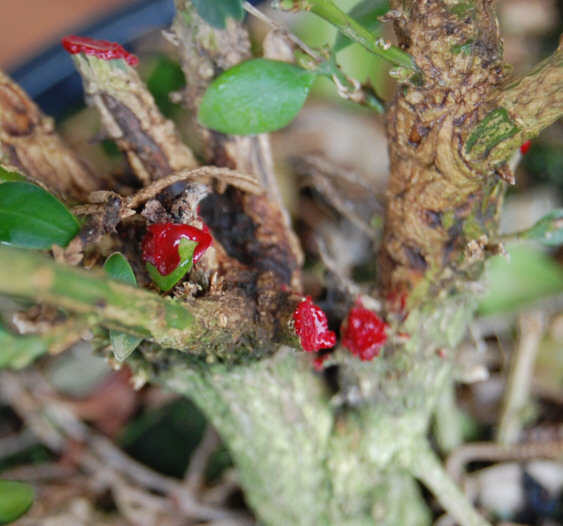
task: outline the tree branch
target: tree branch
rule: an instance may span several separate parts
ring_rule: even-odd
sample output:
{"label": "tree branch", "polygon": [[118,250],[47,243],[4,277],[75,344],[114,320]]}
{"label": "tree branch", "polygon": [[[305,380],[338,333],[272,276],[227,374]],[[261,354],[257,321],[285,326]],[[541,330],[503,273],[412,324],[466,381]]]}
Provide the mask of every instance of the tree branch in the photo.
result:
{"label": "tree branch", "polygon": [[155,180],[164,177],[177,170],[196,167],[198,163],[190,149],[182,143],[173,123],[162,116],[152,96],[133,67],[120,60],[106,60],[80,53],[72,55],[77,69],[82,76],[87,101],[97,109],[101,117],[105,131],[116,143],[141,181],[146,185]]}
{"label": "tree branch", "polygon": [[470,162],[479,166],[484,165],[492,167],[506,161],[518,147],[528,139],[533,138],[563,114],[563,48],[561,43],[559,48],[548,58],[539,64],[526,74],[511,79],[502,85],[500,89],[493,92],[490,104],[485,104],[487,111],[469,131],[464,146],[465,157]]}
{"label": "tree branch", "polygon": [[[286,343],[298,349],[300,345],[291,323],[293,312],[303,298],[295,293],[269,290],[258,292],[258,297],[245,297],[243,291],[237,289],[183,302],[175,298],[164,298],[152,292],[109,279],[104,275],[82,269],[59,264],[37,253],[0,246],[0,293],[51,304],[87,317],[91,325],[100,324],[109,329],[119,330],[154,342],[162,346],[190,352],[195,355],[220,357],[228,362],[251,354],[254,359],[275,351],[275,343]],[[264,304],[276,305],[279,314],[273,317]]]}

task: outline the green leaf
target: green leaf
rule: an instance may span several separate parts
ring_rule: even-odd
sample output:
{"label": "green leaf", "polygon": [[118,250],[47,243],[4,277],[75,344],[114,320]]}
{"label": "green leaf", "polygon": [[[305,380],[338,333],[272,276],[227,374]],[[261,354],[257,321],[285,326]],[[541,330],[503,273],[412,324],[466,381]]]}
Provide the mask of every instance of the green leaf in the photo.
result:
{"label": "green leaf", "polygon": [[24,181],[27,179],[23,175],[18,172],[7,169],[5,167],[0,165],[0,182],[19,181]]}
{"label": "green leaf", "polygon": [[124,361],[138,346],[144,339],[133,335],[116,330],[110,328],[109,333],[110,342],[112,346],[114,354],[117,360]]}
{"label": "green leaf", "polygon": [[53,244],[66,247],[79,230],[79,225],[76,219],[59,200],[43,189],[30,183],[22,182],[7,182],[0,185],[0,242],[25,248],[42,249],[49,249]]}
{"label": "green leaf", "polygon": [[269,132],[282,128],[294,119],[304,104],[317,73],[284,62],[258,58],[243,62],[219,75],[210,85],[204,95],[198,114],[199,121],[206,127],[228,134],[246,135]]}
{"label": "green leaf", "polygon": [[104,264],[103,268],[107,275],[116,280],[125,283],[136,286],[137,282],[133,271],[130,265],[126,259],[122,254],[115,252],[109,256]]}
{"label": "green leaf", "polygon": [[48,349],[42,339],[36,336],[29,336],[15,335],[7,331],[0,325],[0,369],[9,367],[15,369],[21,369],[29,365],[40,356],[46,353]]}
{"label": "green leaf", "polygon": [[192,0],[194,6],[199,16],[210,25],[219,29],[225,29],[229,17],[239,20],[243,20],[244,16],[243,0]]}
{"label": "green leaf", "polygon": [[[390,8],[389,4],[389,0],[362,0],[349,11],[348,15],[365,28],[372,32],[376,37],[376,30],[382,23],[378,18],[388,12]],[[334,55],[354,42],[351,39],[339,31],[332,49]]]}
{"label": "green leaf", "polygon": [[[130,265],[123,255],[117,252],[110,255],[104,264],[104,270],[112,279],[136,286],[137,282],[133,271]],[[125,360],[137,347],[144,339],[119,331],[110,329],[109,334],[110,342],[112,346],[115,357],[120,361]]]}
{"label": "green leaf", "polygon": [[486,296],[481,302],[478,310],[481,315],[486,315],[518,309],[525,305],[549,295],[555,294],[563,290],[563,267],[555,261],[547,254],[532,244],[523,244],[516,246],[511,246],[508,251],[510,255],[510,263],[500,256],[491,257],[487,273],[489,288]]}
{"label": "green leaf", "polygon": [[34,489],[28,484],[16,481],[0,480],[0,524],[8,524],[16,520],[28,511],[32,504],[35,496]]}
{"label": "green leaf", "polygon": [[523,232],[516,234],[517,237],[523,239],[532,239],[548,246],[558,246],[563,244],[563,209],[557,209],[547,214],[537,222],[529,229]]}
{"label": "green leaf", "polygon": [[161,275],[155,267],[149,262],[146,263],[147,269],[150,277],[159,287],[164,292],[166,292],[173,288],[184,276],[191,268],[193,263],[193,254],[198,243],[185,238],[181,238],[178,249],[180,257],[180,262],[177,268],[172,272],[165,276]]}

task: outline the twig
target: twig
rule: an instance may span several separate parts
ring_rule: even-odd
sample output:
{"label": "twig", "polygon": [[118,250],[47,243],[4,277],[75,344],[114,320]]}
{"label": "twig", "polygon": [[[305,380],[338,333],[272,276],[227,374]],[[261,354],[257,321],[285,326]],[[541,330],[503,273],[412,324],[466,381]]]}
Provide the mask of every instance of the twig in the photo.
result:
{"label": "twig", "polygon": [[260,194],[264,191],[254,177],[238,171],[227,168],[207,166],[190,169],[181,170],[154,182],[126,200],[126,203],[129,208],[136,208],[144,202],[158,194],[172,184],[183,181],[206,182],[214,178],[224,183],[234,186],[242,191],[256,195]]}
{"label": "twig", "polygon": [[502,461],[517,460],[521,461],[539,458],[558,459],[563,458],[563,440],[555,440],[557,441],[521,443],[510,445],[496,444],[492,442],[470,443],[462,446],[455,451],[447,458],[446,465],[446,471],[455,481],[461,481],[463,474],[465,465],[474,461]]}
{"label": "twig", "polygon": [[189,465],[184,476],[185,486],[192,491],[197,491],[202,484],[205,468],[209,462],[211,456],[220,443],[220,437],[212,425],[208,423],[198,446],[192,454],[190,460]]}
{"label": "twig", "polygon": [[[238,291],[223,291],[219,301],[216,297],[208,298],[203,297],[188,303],[184,303],[175,298],[164,298],[153,292],[109,279],[103,274],[57,263],[39,254],[0,245],[0,293],[24,298],[57,306],[85,316],[90,324],[100,324],[109,329],[119,330],[155,342],[164,348],[185,350],[199,356],[219,352],[224,353],[228,346],[232,347],[232,359],[240,357],[242,353],[251,352],[255,359],[263,352],[271,352],[272,342],[285,343],[299,350],[300,344],[291,322],[295,310],[302,300],[302,296],[289,290],[266,290],[264,294],[269,308],[276,309],[276,316],[264,316],[257,318],[255,312],[256,306],[249,299],[247,303]],[[249,349],[248,342],[258,330],[267,344],[262,348],[253,344]],[[208,344],[203,348],[200,343],[203,337]],[[266,331],[270,331],[271,339],[265,337]]]}
{"label": "twig", "polygon": [[98,110],[105,130],[109,137],[114,140],[127,159],[134,172],[145,185],[178,170],[197,166],[197,162],[192,152],[181,140],[173,123],[162,116],[152,96],[133,67],[120,60],[106,60],[80,53],[72,55],[73,60],[83,79],[87,101]]}
{"label": "twig", "polygon": [[[166,495],[168,499],[158,499],[152,504],[165,508],[170,514],[180,508],[184,516],[210,521],[231,518],[236,519],[248,517],[246,513],[228,510],[217,505],[210,506],[199,502],[195,495],[187,485],[175,479],[161,475],[128,456],[108,439],[100,435],[80,421],[66,405],[51,396],[44,396],[51,392],[41,375],[32,370],[18,375],[8,372],[1,373],[0,393],[12,406],[30,427],[39,440],[56,452],[63,451],[69,438],[86,445],[88,449],[82,450],[76,460],[81,467],[109,483],[113,490],[119,492],[127,481],[134,484],[128,495],[132,498],[142,488],[143,494],[147,495],[146,488]],[[172,505],[170,498],[177,502],[177,506]],[[126,494],[119,494],[126,500]]]}
{"label": "twig", "polygon": [[415,73],[418,69],[410,55],[396,46],[392,45],[382,39],[376,39],[373,34],[340,9],[330,0],[279,0],[275,2],[275,7],[281,10],[300,11],[309,11],[322,18],[338,29],[345,35],[362,46],[368,51],[395,65]]}
{"label": "twig", "polygon": [[16,434],[0,439],[0,459],[6,458],[26,450],[32,446],[37,444],[38,442],[36,435],[28,429],[24,429],[24,430]]}
{"label": "twig", "polygon": [[543,333],[545,322],[545,316],[540,312],[523,313],[519,319],[520,339],[511,360],[502,406],[500,420],[495,439],[502,444],[511,444],[516,443],[522,429],[522,421],[523,413],[529,401],[535,359]]}
{"label": "twig", "polygon": [[461,526],[492,526],[476,510],[467,499],[445,470],[441,462],[435,454],[426,443],[422,443],[413,455],[410,465],[413,475],[417,477],[434,495],[447,512],[453,516]]}

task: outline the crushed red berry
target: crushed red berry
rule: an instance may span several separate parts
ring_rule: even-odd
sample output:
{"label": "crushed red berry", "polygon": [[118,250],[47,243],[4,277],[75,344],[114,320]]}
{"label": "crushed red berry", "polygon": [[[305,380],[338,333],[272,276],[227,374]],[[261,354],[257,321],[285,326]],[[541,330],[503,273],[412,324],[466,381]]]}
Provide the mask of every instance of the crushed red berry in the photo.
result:
{"label": "crushed red berry", "polygon": [[136,66],[139,62],[136,56],[126,51],[120,44],[102,40],[97,40],[87,37],[83,37],[71,35],[62,38],[61,42],[65,50],[71,54],[83,53],[92,56],[105,60],[124,59],[130,66]]}
{"label": "crushed red berry", "polygon": [[312,303],[311,297],[307,296],[298,306],[293,314],[293,318],[295,331],[300,340],[301,345],[304,350],[308,352],[316,351],[334,346],[336,342],[336,334],[332,331],[328,330],[328,323],[325,313],[317,306]]}
{"label": "crushed red berry", "polygon": [[166,276],[175,270],[180,263],[179,245],[182,238],[186,238],[190,240],[198,243],[194,251],[193,258],[193,264],[197,262],[209,247],[211,245],[212,239],[206,227],[202,230],[189,225],[168,223],[161,223],[148,226],[146,234],[141,243],[143,253],[142,257],[144,261],[150,262],[158,271],[162,276]]}
{"label": "crushed red berry", "polygon": [[343,323],[341,330],[341,344],[362,360],[367,361],[371,360],[379,354],[380,349],[387,340],[386,330],[388,325],[373,312],[361,306],[358,306],[351,309]]}
{"label": "crushed red berry", "polygon": [[531,140],[526,140],[520,147],[520,151],[522,155],[525,155],[529,150],[531,146]]}

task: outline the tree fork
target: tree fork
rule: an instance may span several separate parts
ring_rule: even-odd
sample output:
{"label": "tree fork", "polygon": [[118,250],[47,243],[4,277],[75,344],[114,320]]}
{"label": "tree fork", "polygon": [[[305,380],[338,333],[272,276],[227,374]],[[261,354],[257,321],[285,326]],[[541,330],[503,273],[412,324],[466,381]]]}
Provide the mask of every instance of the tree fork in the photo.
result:
{"label": "tree fork", "polygon": [[395,9],[395,27],[401,46],[412,55],[424,78],[423,85],[403,84],[397,91],[387,113],[386,125],[389,141],[391,172],[388,189],[383,242],[380,254],[382,284],[386,292],[399,296],[413,294],[413,302],[441,291],[455,290],[460,282],[479,277],[486,250],[496,251],[495,240],[506,180],[513,184],[514,179],[507,164],[509,157],[525,139],[535,135],[563,113],[561,49],[527,75],[504,82],[507,69],[501,58],[502,45],[492,1],[484,0],[469,2],[404,2],[396,0],[390,6]]}

